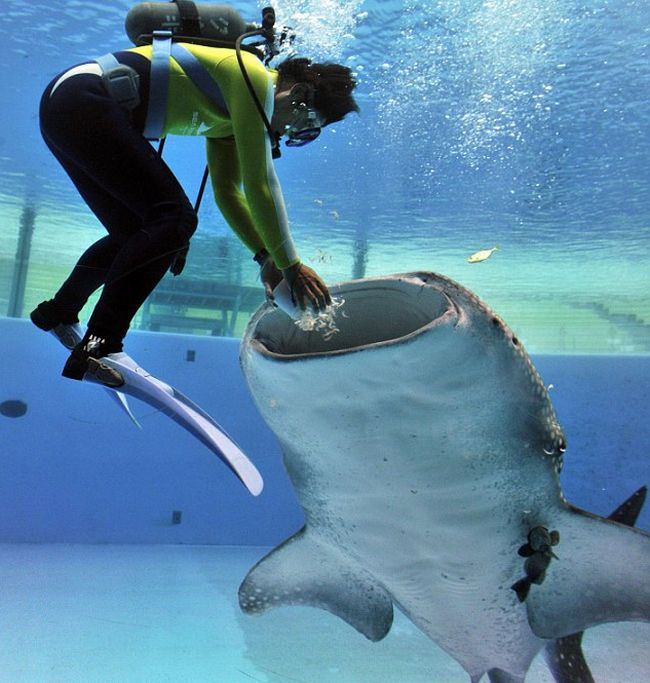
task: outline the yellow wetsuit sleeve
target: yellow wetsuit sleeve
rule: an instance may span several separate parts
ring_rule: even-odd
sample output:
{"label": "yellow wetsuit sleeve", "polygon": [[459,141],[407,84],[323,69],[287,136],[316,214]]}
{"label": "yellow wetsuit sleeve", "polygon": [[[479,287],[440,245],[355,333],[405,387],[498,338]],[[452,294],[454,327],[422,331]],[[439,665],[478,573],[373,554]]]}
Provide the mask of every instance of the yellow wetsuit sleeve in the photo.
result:
{"label": "yellow wetsuit sleeve", "polygon": [[[243,78],[234,53],[219,64],[219,84],[227,104],[232,126],[237,165],[231,154],[229,159],[225,148],[209,141],[208,161],[215,189],[215,199],[232,227],[243,238],[245,243],[257,245],[251,231],[252,226],[280,270],[300,262],[289,229],[288,220],[280,185],[274,169],[268,134]],[[242,53],[248,73],[256,93],[270,121],[272,116],[274,91],[270,75],[254,55]],[[243,186],[243,196],[234,192],[233,187],[239,187],[240,181]],[[220,160],[227,162],[222,170],[217,167]],[[228,189],[222,192],[220,185],[223,181]]]}
{"label": "yellow wetsuit sleeve", "polygon": [[251,252],[255,254],[265,247],[263,240],[257,232],[254,221],[245,197],[241,190],[241,176],[237,154],[237,149],[234,138],[207,138],[207,156],[213,192],[217,206],[232,229]]}
{"label": "yellow wetsuit sleeve", "polygon": [[[218,85],[227,105],[227,112],[220,111],[196,86],[174,59],[170,60],[170,76],[164,132],[170,134],[206,136],[207,156],[215,200],[229,225],[251,251],[256,252],[264,247],[271,254],[277,267],[286,268],[299,262],[291,236],[283,197],[273,164],[268,134],[244,79],[234,50],[189,44],[183,44],[203,65]],[[255,55],[243,50],[242,58],[255,91],[270,121],[272,116],[274,95],[271,75]],[[152,47],[148,45],[130,49],[151,60]]]}

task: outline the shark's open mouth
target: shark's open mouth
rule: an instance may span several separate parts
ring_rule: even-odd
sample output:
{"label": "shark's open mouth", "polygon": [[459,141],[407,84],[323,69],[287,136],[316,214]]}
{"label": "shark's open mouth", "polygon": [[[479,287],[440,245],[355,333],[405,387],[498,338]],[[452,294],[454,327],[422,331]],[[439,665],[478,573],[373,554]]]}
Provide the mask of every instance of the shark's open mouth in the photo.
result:
{"label": "shark's open mouth", "polygon": [[335,334],[324,334],[318,331],[304,331],[297,326],[294,321],[281,311],[266,309],[257,321],[252,332],[252,340],[260,352],[285,359],[308,355],[337,354],[361,349],[381,344],[398,343],[436,324],[449,323],[457,317],[457,310],[446,294],[415,274],[401,277],[369,279],[347,283],[331,290],[333,296],[343,298],[346,302],[336,313],[335,323],[337,330]]}

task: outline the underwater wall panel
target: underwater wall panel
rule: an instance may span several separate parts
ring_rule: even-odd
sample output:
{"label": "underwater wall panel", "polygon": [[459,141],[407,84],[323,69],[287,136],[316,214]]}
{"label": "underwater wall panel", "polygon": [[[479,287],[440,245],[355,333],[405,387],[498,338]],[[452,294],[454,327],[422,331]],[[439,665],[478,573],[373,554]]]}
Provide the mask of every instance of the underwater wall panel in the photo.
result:
{"label": "underwater wall panel", "polygon": [[125,543],[206,543],[262,545],[279,542],[302,524],[302,514],[288,486],[277,444],[256,411],[238,366],[238,340],[140,332],[130,335],[127,350],[149,372],[180,389],[214,417],[256,464],[265,481],[265,491],[254,499],[229,469],[211,451],[172,420],[135,398],[128,401],[142,429],[138,429],[101,386],[61,378],[60,373],[67,354],[53,337],[34,328],[28,320],[0,319],[4,350],[0,405],[19,402],[27,408],[22,416],[0,414],[0,511],[0,542]]}
{"label": "underwater wall panel", "polygon": [[[185,393],[207,411],[226,429],[258,467],[266,483],[262,494],[254,499],[216,456],[170,419],[132,398],[130,404],[143,429],[137,429],[101,387],[66,380],[59,375],[66,354],[53,337],[37,330],[26,320],[0,319],[0,334],[4,341],[3,371],[0,389],[0,462],[0,542],[56,543],[171,543],[273,545],[295,532],[302,524],[302,513],[283,469],[280,448],[256,410],[238,365],[238,340],[133,331],[126,350],[146,369]],[[643,356],[576,356],[542,355],[533,358],[547,386],[569,443],[561,482],[569,501],[605,517],[641,485],[650,483],[647,449],[650,432],[645,413],[650,393],[650,358]],[[650,513],[644,509],[637,526],[650,529]]]}

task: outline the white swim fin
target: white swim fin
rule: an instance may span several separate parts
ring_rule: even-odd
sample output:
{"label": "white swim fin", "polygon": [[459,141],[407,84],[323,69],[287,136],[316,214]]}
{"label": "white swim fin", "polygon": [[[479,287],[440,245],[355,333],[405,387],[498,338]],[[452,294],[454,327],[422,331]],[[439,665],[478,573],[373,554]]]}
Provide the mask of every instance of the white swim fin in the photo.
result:
{"label": "white swim fin", "polygon": [[[234,441],[212,417],[178,390],[155,377],[141,367],[126,353],[120,352],[102,357],[101,362],[119,372],[124,379],[124,383],[120,388],[121,393],[134,397],[163,412],[196,437],[223,461],[237,476],[252,495],[257,496],[263,491],[263,480],[258,470]],[[98,383],[91,374],[87,374],[84,380]]]}
{"label": "white swim fin", "polygon": [[[64,347],[71,351],[82,339],[84,335],[84,330],[79,323],[73,324],[59,324],[49,331]],[[135,426],[141,429],[141,426],[133,414],[131,410],[126,397],[121,391],[108,388],[105,388],[108,394],[119,406],[124,411]]]}

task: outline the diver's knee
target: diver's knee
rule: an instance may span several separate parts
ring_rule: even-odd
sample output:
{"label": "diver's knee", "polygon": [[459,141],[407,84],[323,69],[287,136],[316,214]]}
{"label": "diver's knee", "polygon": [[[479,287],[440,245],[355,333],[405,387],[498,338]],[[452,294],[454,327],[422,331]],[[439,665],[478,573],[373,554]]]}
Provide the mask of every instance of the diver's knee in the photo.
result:
{"label": "diver's knee", "polygon": [[184,196],[177,199],[158,203],[152,207],[145,218],[145,231],[153,233],[157,233],[160,237],[164,236],[169,242],[179,247],[185,246],[195,231],[198,224],[198,217],[189,201]]}
{"label": "diver's knee", "polygon": [[188,201],[187,204],[183,209],[181,219],[178,224],[178,230],[181,240],[185,243],[192,237],[198,225],[198,217],[196,212],[190,203]]}

